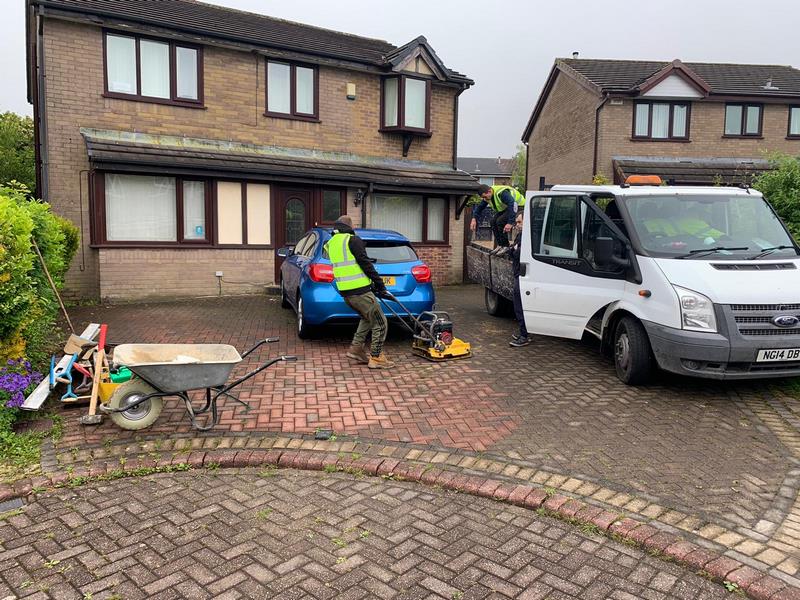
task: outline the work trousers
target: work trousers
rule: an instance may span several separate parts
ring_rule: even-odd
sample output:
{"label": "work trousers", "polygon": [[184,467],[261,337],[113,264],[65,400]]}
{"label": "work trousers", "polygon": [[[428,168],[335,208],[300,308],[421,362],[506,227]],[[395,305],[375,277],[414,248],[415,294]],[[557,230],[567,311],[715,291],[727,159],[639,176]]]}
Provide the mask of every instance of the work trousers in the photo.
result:
{"label": "work trousers", "polygon": [[381,309],[380,302],[372,292],[367,292],[362,294],[344,297],[345,303],[361,316],[356,332],[352,341],[353,345],[365,345],[368,337],[371,333],[370,354],[375,357],[381,356],[388,329],[387,320]]}
{"label": "work trousers", "polygon": [[514,314],[519,326],[519,335],[522,337],[528,337],[528,332],[526,328],[522,303],[520,285],[518,275],[514,279],[513,304]]}
{"label": "work trousers", "polygon": [[508,235],[504,230],[505,225],[508,224],[509,220],[506,212],[505,211],[501,213],[495,213],[491,221],[491,226],[494,237],[498,246],[507,247],[510,245]]}

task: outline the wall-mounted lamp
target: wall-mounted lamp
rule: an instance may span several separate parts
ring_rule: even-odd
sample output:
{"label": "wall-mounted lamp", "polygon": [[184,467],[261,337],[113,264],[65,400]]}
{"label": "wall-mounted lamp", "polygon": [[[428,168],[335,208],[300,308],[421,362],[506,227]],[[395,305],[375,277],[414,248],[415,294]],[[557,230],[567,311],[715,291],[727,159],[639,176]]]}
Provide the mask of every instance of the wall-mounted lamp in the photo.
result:
{"label": "wall-mounted lamp", "polygon": [[356,190],[353,203],[356,207],[360,205],[363,201],[366,195],[366,192],[362,189],[360,188]]}
{"label": "wall-mounted lamp", "polygon": [[347,83],[346,86],[346,91],[347,99],[351,100],[355,100],[356,98],[356,84],[354,83]]}

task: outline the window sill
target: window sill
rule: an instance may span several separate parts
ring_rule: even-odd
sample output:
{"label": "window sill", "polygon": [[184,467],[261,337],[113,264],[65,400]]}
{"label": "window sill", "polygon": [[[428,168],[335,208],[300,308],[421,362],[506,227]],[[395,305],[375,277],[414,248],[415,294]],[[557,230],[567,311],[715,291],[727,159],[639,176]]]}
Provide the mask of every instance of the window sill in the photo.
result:
{"label": "window sill", "polygon": [[168,99],[155,98],[110,92],[106,92],[101,95],[105,98],[138,102],[175,106],[194,109],[206,110],[207,108],[203,102],[185,101],[179,101]]}
{"label": "window sill", "polygon": [[379,129],[379,133],[389,133],[408,134],[415,135],[423,137],[432,137],[432,131],[428,130],[419,129],[413,128],[402,128],[398,127],[394,128],[389,128],[383,127]]}
{"label": "window sill", "polygon": [[412,247],[450,247],[450,243],[446,241],[427,241],[425,242],[411,242]]}
{"label": "window sill", "polygon": [[274,118],[288,120],[301,121],[315,123],[321,123],[321,121],[318,117],[314,116],[288,115],[290,114],[265,112],[263,116],[270,118]]}
{"label": "window sill", "polygon": [[691,140],[686,138],[653,138],[635,137],[631,137],[629,141],[636,142],[654,142],[661,143],[665,142],[678,143],[691,143]]}
{"label": "window sill", "polygon": [[796,140],[794,141],[800,140],[800,135],[790,135],[786,136],[787,141],[788,140]]}
{"label": "window sill", "polygon": [[724,139],[764,139],[763,135],[759,134],[760,135],[737,135],[723,134],[721,137]]}
{"label": "window sill", "polygon": [[162,243],[156,242],[152,243],[142,242],[124,242],[112,243],[107,242],[103,243],[93,243],[88,246],[93,249],[122,249],[155,250],[220,250],[239,249],[268,250],[275,249],[275,245],[237,244],[219,244],[215,245],[207,243],[185,243],[181,244],[175,243]]}

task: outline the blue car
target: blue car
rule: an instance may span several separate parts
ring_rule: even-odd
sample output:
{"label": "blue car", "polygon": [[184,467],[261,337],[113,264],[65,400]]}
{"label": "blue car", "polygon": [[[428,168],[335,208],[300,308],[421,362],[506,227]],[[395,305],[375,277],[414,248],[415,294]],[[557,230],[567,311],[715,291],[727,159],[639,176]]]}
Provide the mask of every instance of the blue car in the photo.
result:
{"label": "blue car", "polygon": [[[332,237],[332,229],[316,227],[303,236],[293,248],[285,247],[278,250],[278,256],[285,258],[280,270],[280,285],[283,308],[293,308],[297,315],[298,336],[303,339],[310,337],[316,327],[327,323],[353,321],[358,319],[358,315],[347,305],[334,287],[332,266],[323,245]],[[389,292],[399,299],[414,316],[433,309],[435,298],[429,267],[420,260],[406,237],[394,231],[377,229],[355,229],[356,234],[364,240],[368,256],[373,259],[376,270],[383,278]],[[390,303],[399,315],[405,314],[396,303]],[[384,305],[384,314],[391,319],[392,313]]]}

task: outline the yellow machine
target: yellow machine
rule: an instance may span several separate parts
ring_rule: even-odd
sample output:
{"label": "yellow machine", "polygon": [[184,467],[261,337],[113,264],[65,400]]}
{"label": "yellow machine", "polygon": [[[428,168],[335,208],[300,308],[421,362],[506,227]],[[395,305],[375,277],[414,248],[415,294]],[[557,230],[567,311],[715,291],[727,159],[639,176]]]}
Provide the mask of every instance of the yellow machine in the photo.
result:
{"label": "yellow machine", "polygon": [[399,301],[390,294],[384,296],[389,300],[398,304],[405,313],[414,323],[415,328],[408,324],[384,299],[380,298],[383,303],[390,311],[413,335],[412,352],[428,360],[436,362],[472,357],[471,344],[453,336],[453,324],[448,313],[441,311],[426,311],[416,317]]}

